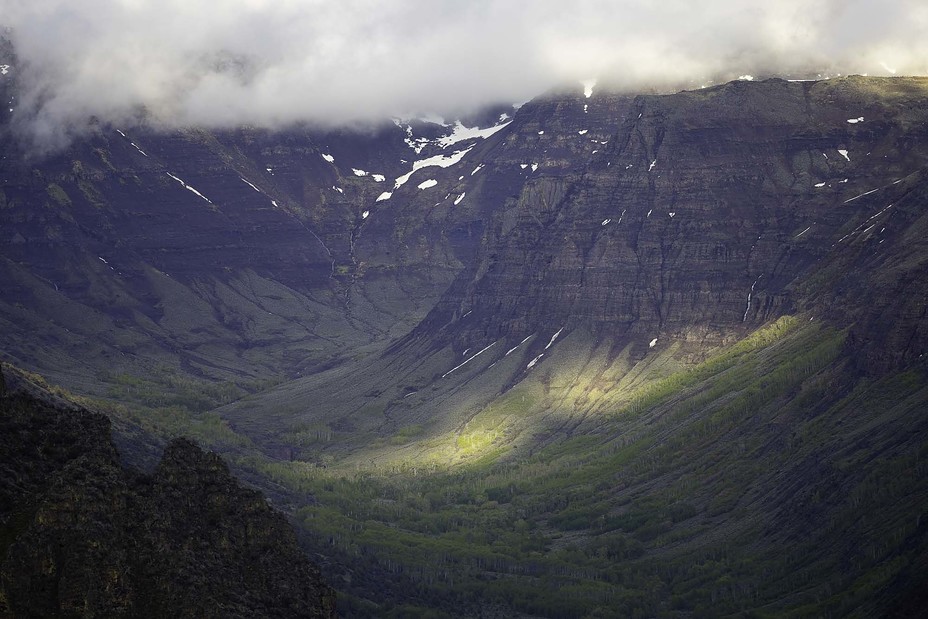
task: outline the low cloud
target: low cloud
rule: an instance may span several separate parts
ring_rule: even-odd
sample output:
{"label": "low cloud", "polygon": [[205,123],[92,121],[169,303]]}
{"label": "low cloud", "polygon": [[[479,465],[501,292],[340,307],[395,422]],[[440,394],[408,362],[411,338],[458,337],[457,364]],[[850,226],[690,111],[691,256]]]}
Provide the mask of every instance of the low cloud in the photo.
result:
{"label": "low cloud", "polygon": [[84,130],[90,117],[116,123],[146,122],[167,126],[231,126],[243,124],[276,127],[298,122],[345,124],[426,111],[451,115],[490,103],[523,101],[557,85],[592,77],[627,88],[692,86],[745,74],[795,76],[821,73],[928,74],[928,9],[922,0],[746,0],[736,3],[729,0],[572,0],[505,1],[501,0],[225,0],[221,3],[187,0],[2,0],[0,14],[16,50],[17,63],[5,80],[15,75],[20,89],[13,120],[36,143],[50,149]]}

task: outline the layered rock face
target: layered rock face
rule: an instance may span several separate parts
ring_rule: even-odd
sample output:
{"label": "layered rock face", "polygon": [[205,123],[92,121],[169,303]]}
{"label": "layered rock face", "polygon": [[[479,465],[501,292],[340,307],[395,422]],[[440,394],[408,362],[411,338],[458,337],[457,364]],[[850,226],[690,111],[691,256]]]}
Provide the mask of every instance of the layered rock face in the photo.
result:
{"label": "layered rock face", "polygon": [[[703,346],[725,342],[778,315],[809,308],[852,325],[868,311],[859,301],[882,276],[883,264],[898,263],[897,279],[885,286],[911,292],[923,269],[917,247],[924,206],[928,85],[923,79],[898,80],[851,78],[822,82],[737,82],[714,88],[665,96],[615,97],[610,95],[543,99],[526,105],[487,159],[483,194],[475,192],[486,208],[474,218],[485,230],[477,256],[421,330],[431,331],[444,324],[460,350],[507,336],[514,341],[540,330],[587,325],[606,338],[646,343],[657,337],[696,342]],[[923,327],[906,319],[891,340],[919,339],[904,356],[910,360],[924,350]],[[876,292],[881,314],[900,302],[899,294]],[[914,308],[897,308],[900,314],[916,320]]]}
{"label": "layered rock face", "polygon": [[170,443],[157,470],[150,477],[121,469],[109,436],[109,424],[105,417],[82,410],[63,410],[22,394],[0,398],[0,576],[0,616],[247,617],[334,617],[334,594],[296,544],[295,536],[282,516],[270,508],[260,493],[240,487],[218,456],[204,452],[185,439]]}

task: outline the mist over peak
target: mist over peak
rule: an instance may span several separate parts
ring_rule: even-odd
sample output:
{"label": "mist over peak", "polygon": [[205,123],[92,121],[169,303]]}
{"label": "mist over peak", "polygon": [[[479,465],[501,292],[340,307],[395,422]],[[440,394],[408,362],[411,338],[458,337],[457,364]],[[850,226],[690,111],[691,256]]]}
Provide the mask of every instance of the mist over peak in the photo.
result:
{"label": "mist over peak", "polygon": [[548,0],[528,4],[483,0],[468,2],[405,0],[386,4],[368,0],[348,0],[344,2],[233,0],[221,3],[137,0],[89,0],[78,5],[60,0],[41,2],[7,2],[2,14],[17,57],[16,65],[0,79],[17,79],[19,100],[12,107],[15,126],[40,150],[56,148],[87,129],[88,117],[123,124],[145,119],[154,125],[220,127],[247,124],[274,128],[300,122],[334,125],[387,118],[415,108],[449,116],[501,101],[524,101],[553,86],[597,76],[602,84],[628,88],[690,86],[748,75],[814,76],[819,73],[928,74],[928,8],[916,0],[838,2],[795,0],[772,3],[750,0],[737,4],[717,0],[706,3],[580,0],[569,5]]}

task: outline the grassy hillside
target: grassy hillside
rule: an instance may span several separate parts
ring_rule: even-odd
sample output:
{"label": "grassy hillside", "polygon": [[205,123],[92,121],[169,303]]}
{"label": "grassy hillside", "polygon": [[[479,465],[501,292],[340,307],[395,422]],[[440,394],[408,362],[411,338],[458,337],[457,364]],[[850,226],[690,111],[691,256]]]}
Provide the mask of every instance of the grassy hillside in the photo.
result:
{"label": "grassy hillside", "polygon": [[[540,616],[715,616],[750,612],[757,616],[867,616],[903,602],[913,592],[893,589],[893,579],[913,565],[927,532],[922,517],[928,497],[928,421],[921,413],[928,402],[928,384],[924,365],[875,381],[855,376],[844,355],[844,334],[803,319],[786,317],[697,365],[622,393],[604,392],[611,406],[540,442],[541,449],[514,450],[504,427],[513,418],[529,420],[558,398],[557,387],[522,399],[518,386],[477,416],[477,423],[440,443],[426,438],[401,461],[364,465],[360,455],[321,465],[245,458],[238,464],[255,468],[299,495],[314,494],[316,501],[295,511],[318,550],[334,556],[342,571],[343,606],[350,613],[440,614],[499,607]],[[404,428],[389,441],[416,444],[418,428]]]}

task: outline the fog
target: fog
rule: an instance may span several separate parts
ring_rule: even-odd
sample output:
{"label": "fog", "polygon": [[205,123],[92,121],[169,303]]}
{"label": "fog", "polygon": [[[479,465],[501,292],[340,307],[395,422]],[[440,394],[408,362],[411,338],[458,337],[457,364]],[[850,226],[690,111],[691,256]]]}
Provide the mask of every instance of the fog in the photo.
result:
{"label": "fog", "polygon": [[86,129],[89,117],[125,125],[140,121],[167,126],[280,126],[296,122],[344,124],[426,112],[452,115],[489,103],[524,101],[551,88],[593,77],[619,88],[676,88],[726,80],[742,75],[801,77],[847,73],[928,75],[928,8],[923,0],[721,0],[532,0],[223,0],[219,2],[173,0],[0,0],[0,17],[18,57],[5,79],[17,79],[19,98],[14,104],[14,124],[39,148],[55,148]]}

